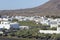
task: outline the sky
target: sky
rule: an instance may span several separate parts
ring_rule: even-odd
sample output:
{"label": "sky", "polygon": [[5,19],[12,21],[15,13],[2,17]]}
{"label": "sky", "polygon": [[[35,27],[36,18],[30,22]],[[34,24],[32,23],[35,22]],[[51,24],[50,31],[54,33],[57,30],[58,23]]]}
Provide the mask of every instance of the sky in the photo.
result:
{"label": "sky", "polygon": [[50,0],[0,0],[0,10],[9,10],[18,9],[22,9],[35,7],[43,4],[47,2],[48,1]]}

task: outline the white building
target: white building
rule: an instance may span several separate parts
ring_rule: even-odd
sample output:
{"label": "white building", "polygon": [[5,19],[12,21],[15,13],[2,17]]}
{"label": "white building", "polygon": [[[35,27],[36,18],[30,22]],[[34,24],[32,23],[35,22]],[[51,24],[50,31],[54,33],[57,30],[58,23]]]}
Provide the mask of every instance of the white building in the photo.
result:
{"label": "white building", "polygon": [[50,23],[50,27],[53,28],[54,27],[58,27],[57,21],[51,21]]}
{"label": "white building", "polygon": [[50,24],[49,20],[44,20],[46,21],[41,21],[39,22],[43,25],[49,25]]}
{"label": "white building", "polygon": [[2,30],[1,32],[0,30],[0,34],[3,34]]}
{"label": "white building", "polygon": [[17,29],[19,29],[19,24],[16,22],[12,23],[10,23],[10,28]]}
{"label": "white building", "polygon": [[56,30],[39,30],[39,33],[50,34],[55,34],[53,33],[58,34],[60,34],[60,23],[56,28],[58,29]]}
{"label": "white building", "polygon": [[19,27],[18,23],[12,23],[8,21],[1,21],[0,25],[0,29],[6,28],[5,29],[15,28]]}
{"label": "white building", "polygon": [[4,28],[9,29],[10,27],[10,23],[6,21],[1,21],[0,26],[0,28]]}
{"label": "white building", "polygon": [[20,26],[20,29],[29,29],[29,26]]}
{"label": "white building", "polygon": [[0,18],[0,21],[8,21],[8,18]]}
{"label": "white building", "polygon": [[60,31],[54,30],[39,30],[39,33],[50,34],[54,34],[55,33],[56,34],[60,34]]}
{"label": "white building", "polygon": [[3,18],[2,20],[4,21],[8,21],[8,18]]}

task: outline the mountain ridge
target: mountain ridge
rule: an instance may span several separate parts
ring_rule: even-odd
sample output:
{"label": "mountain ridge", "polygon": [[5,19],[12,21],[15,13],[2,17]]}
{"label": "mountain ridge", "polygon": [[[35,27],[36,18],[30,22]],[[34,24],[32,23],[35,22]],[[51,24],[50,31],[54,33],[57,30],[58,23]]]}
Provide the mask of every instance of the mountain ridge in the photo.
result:
{"label": "mountain ridge", "polygon": [[0,15],[6,15],[13,16],[18,15],[29,16],[33,16],[37,15],[40,16],[48,16],[46,15],[53,16],[51,15],[56,16],[60,16],[60,0],[51,0],[42,5],[37,7],[24,9],[11,10],[6,10],[0,11]]}

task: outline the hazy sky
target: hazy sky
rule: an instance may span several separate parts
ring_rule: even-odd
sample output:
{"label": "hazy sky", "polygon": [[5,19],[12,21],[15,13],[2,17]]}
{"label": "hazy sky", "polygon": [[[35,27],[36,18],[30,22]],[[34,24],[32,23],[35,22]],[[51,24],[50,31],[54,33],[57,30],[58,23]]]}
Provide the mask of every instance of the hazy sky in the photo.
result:
{"label": "hazy sky", "polygon": [[35,7],[40,5],[48,1],[49,0],[0,0],[0,10],[11,9],[17,9],[30,8]]}

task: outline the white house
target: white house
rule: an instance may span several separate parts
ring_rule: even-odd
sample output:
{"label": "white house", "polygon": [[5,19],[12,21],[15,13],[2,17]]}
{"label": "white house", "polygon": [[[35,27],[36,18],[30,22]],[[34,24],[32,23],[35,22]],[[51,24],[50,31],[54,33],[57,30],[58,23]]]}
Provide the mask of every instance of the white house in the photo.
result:
{"label": "white house", "polygon": [[8,18],[3,18],[2,20],[4,21],[8,21]]}
{"label": "white house", "polygon": [[15,22],[14,23],[10,23],[10,28],[17,29],[19,29],[19,23]]}
{"label": "white house", "polygon": [[39,33],[50,34],[55,34],[53,33],[58,34],[60,34],[60,24],[57,28],[57,30],[39,30]]}
{"label": "white house", "polygon": [[58,27],[57,21],[51,21],[50,23],[50,27],[53,28],[54,27]]}
{"label": "white house", "polygon": [[29,20],[32,21],[34,20],[34,17],[30,17]]}
{"label": "white house", "polygon": [[0,34],[3,34],[2,30],[1,32],[0,30]]}
{"label": "white house", "polygon": [[8,21],[8,18],[0,18],[0,21]]}
{"label": "white house", "polygon": [[39,33],[50,34],[54,34],[55,33],[56,34],[60,34],[60,31],[54,30],[39,30]]}
{"label": "white house", "polygon": [[29,26],[20,26],[20,29],[29,29]]}
{"label": "white house", "polygon": [[10,23],[6,21],[1,21],[0,26],[0,28],[4,28],[9,29],[10,27]]}
{"label": "white house", "polygon": [[50,23],[50,19],[49,19],[45,17],[41,17],[40,19],[40,23],[43,25],[49,25]]}
{"label": "white house", "polygon": [[49,20],[44,20],[46,21],[41,21],[39,22],[43,25],[49,25],[50,24]]}
{"label": "white house", "polygon": [[6,29],[15,28],[19,28],[19,27],[18,23],[14,23],[16,22],[12,23],[8,21],[1,21],[0,25],[0,29],[5,28]]}
{"label": "white house", "polygon": [[[51,29],[53,27],[56,27],[57,28],[57,30],[39,30],[39,33],[44,33],[44,34],[54,34],[55,33],[55,34],[60,34],[60,24],[57,26],[56,25],[52,25]],[[54,24],[54,23],[53,23]]]}

